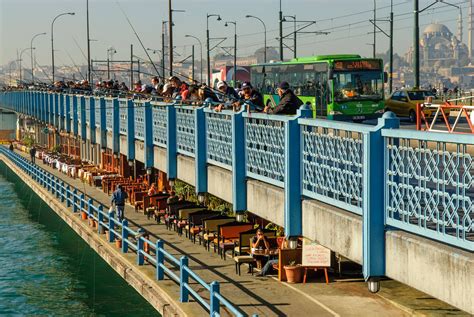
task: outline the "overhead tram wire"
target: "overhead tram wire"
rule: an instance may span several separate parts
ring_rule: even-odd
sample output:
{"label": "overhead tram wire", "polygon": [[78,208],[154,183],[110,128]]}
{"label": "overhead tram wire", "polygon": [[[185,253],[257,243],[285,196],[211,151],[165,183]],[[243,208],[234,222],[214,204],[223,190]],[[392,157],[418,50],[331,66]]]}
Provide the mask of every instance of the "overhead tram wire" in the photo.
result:
{"label": "overhead tram wire", "polygon": [[155,70],[157,76],[160,77],[161,77],[160,73],[155,65],[152,60],[141,39],[136,31],[127,15],[123,9],[120,5],[118,1],[116,0],[116,3],[119,8],[122,12],[126,19],[129,25],[133,31],[139,42],[143,50],[147,56],[150,62]]}

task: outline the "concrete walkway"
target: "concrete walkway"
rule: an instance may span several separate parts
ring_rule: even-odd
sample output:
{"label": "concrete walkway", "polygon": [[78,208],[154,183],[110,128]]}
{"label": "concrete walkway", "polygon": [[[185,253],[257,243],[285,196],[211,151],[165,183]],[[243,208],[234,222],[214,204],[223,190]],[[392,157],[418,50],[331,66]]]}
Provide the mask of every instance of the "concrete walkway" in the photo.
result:
{"label": "concrete walkway", "polygon": [[[136,213],[131,206],[127,206],[125,214],[132,226],[142,226],[151,233],[153,241],[158,238],[165,240],[165,249],[177,257],[184,255],[188,256],[193,270],[208,282],[215,280],[219,281],[221,285],[221,293],[233,303],[249,315],[256,314],[260,316],[365,316],[370,314],[377,316],[408,316],[413,314],[428,315],[439,315],[445,313],[452,315],[468,315],[440,301],[431,298],[427,295],[394,281],[383,281],[382,290],[379,294],[371,294],[362,279],[343,279],[331,278],[331,283],[327,286],[323,281],[322,276],[312,277],[309,283],[292,285],[279,282],[273,277],[258,278],[245,273],[245,265],[242,266],[242,277],[235,274],[234,263],[230,256],[224,261],[215,253],[206,251],[203,247],[193,243],[183,236],[179,237],[174,231],[168,231],[164,225],[157,224],[149,220],[141,213]],[[41,167],[100,202],[107,206],[110,202],[110,197],[97,188],[90,187],[77,179],[73,179],[39,162]],[[199,293],[208,299],[208,292],[200,288]],[[201,313],[194,311],[195,315],[208,315],[203,308]],[[420,297],[430,298],[429,304],[425,301],[419,301]],[[179,291],[177,286],[173,293],[177,296]],[[220,309],[222,315],[227,315],[224,309]],[[172,281],[162,282],[172,286]]]}

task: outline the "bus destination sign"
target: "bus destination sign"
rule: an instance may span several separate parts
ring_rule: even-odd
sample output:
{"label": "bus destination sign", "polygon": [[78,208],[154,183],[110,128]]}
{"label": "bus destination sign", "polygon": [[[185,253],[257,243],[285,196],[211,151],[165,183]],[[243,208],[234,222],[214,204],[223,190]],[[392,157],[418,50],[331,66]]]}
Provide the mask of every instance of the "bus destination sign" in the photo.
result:
{"label": "bus destination sign", "polygon": [[380,61],[378,60],[358,60],[356,61],[336,61],[334,64],[334,70],[339,71],[363,70],[380,70]]}

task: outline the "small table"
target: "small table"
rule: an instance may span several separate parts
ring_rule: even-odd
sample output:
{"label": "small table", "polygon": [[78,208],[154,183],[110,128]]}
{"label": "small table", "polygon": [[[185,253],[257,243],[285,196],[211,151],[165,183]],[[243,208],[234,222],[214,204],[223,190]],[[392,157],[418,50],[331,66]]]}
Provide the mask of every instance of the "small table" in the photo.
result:
{"label": "small table", "polygon": [[304,266],[304,274],[303,281],[304,285],[306,283],[307,275],[308,270],[312,270],[317,271],[319,269],[323,269],[324,271],[326,282],[326,284],[329,284],[328,276],[327,267],[318,267]]}
{"label": "small table", "polygon": [[262,258],[266,257],[269,259],[270,259],[275,256],[278,255],[278,249],[266,249],[264,250],[252,250],[251,254],[255,257],[257,264],[257,268],[261,269],[262,265]]}

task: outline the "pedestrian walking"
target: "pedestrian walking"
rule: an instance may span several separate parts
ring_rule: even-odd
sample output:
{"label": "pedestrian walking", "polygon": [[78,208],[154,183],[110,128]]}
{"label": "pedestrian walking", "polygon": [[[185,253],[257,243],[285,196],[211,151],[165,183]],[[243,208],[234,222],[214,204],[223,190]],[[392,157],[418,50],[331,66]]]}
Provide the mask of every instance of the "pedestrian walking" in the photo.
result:
{"label": "pedestrian walking", "polygon": [[123,221],[124,217],[125,200],[128,198],[128,194],[122,189],[122,185],[119,184],[116,189],[112,195],[111,204],[114,205],[114,203],[116,208],[117,214],[117,218],[120,223]]}
{"label": "pedestrian walking", "polygon": [[31,146],[29,153],[30,151],[31,161],[34,165],[35,163],[36,149],[34,145],[32,145],[32,148]]}

